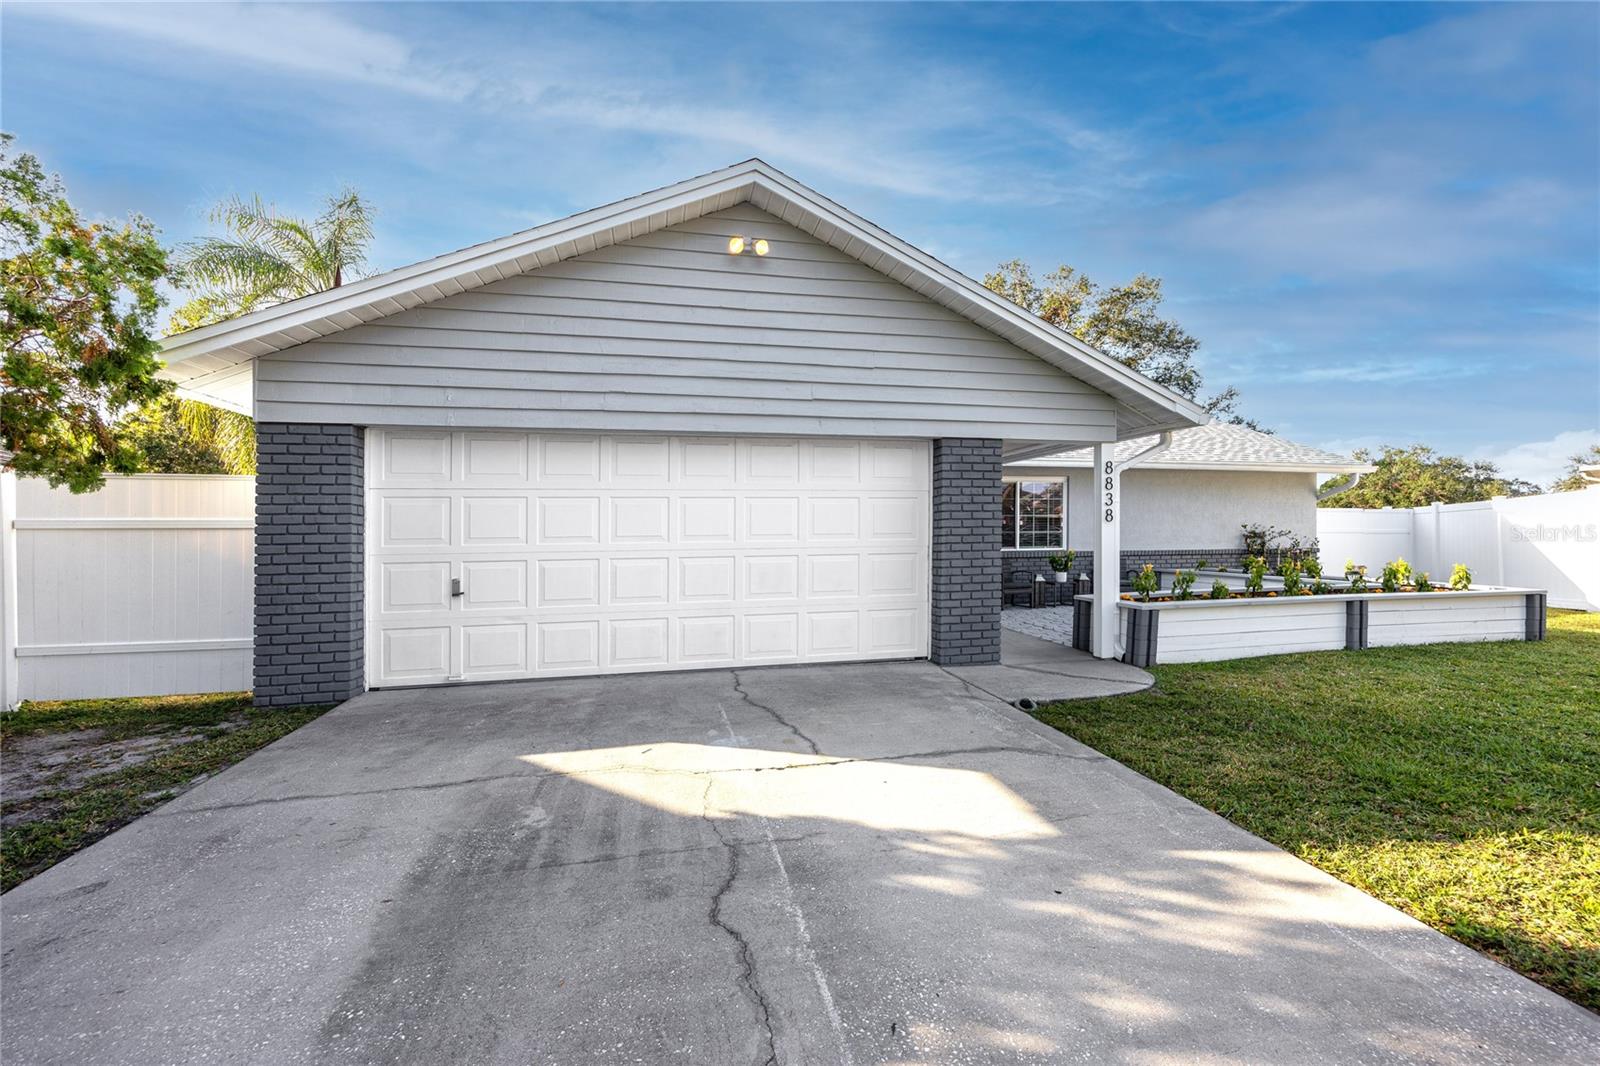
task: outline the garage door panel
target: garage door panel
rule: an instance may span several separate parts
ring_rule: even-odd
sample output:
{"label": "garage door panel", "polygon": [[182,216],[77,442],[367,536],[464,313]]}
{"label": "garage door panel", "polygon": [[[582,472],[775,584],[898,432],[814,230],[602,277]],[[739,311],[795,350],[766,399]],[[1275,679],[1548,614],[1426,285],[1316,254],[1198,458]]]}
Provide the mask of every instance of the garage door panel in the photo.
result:
{"label": "garage door panel", "polygon": [[922,655],[927,653],[931,452],[926,442],[520,434],[497,431],[400,431],[371,431],[369,443],[369,676],[374,685]]}

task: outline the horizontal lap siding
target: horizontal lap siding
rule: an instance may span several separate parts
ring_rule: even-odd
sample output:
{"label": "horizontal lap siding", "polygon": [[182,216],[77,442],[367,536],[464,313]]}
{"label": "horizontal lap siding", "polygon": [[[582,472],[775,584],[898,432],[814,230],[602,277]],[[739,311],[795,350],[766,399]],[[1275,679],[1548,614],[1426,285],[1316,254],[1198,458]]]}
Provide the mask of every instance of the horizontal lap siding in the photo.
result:
{"label": "horizontal lap siding", "polygon": [[1201,607],[1160,611],[1158,663],[1209,661],[1345,647],[1345,610],[1343,601],[1299,605],[1221,606],[1211,609]]}
{"label": "horizontal lap siding", "polygon": [[[424,305],[262,358],[257,367],[258,418],[268,421],[566,429],[1093,440],[1112,435],[1114,406],[1104,395],[832,248],[748,205]],[[769,257],[731,256],[723,249],[732,233],[765,237],[773,244]]]}
{"label": "horizontal lap siding", "polygon": [[1422,606],[1416,601],[1385,602],[1375,599],[1369,608],[1369,646],[1389,646],[1444,642],[1519,640],[1525,639],[1526,611],[1525,594],[1517,593],[1501,597],[1474,597],[1451,603],[1437,602]]}

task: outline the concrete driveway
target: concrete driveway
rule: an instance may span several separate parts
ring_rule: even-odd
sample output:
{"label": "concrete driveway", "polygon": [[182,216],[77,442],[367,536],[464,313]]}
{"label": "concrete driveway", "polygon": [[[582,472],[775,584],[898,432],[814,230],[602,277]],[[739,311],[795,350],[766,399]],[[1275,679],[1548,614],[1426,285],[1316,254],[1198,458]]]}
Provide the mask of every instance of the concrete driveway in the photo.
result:
{"label": "concrete driveway", "polygon": [[1456,1062],[1594,1062],[1600,1019],[1299,862],[925,662],[611,678],[367,694],[4,897],[3,1025],[7,1063],[519,1063]]}

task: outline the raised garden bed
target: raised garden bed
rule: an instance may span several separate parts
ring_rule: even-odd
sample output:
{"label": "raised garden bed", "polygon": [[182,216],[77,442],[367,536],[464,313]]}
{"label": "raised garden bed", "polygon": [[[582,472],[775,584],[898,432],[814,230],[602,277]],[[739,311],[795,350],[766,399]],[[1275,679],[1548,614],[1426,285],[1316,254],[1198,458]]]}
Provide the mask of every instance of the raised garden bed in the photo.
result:
{"label": "raised garden bed", "polygon": [[[1543,639],[1545,629],[1546,593],[1542,590],[1474,585],[1466,590],[1407,591],[1287,595],[1274,588],[1253,596],[1237,591],[1227,599],[1197,598],[1178,600],[1165,593],[1155,594],[1147,601],[1134,594],[1124,594],[1118,607],[1123,660],[1142,667],[1162,663],[1204,662],[1297,652],[1436,643]],[[1074,645],[1088,650],[1093,613],[1091,596],[1078,596],[1075,602]]]}

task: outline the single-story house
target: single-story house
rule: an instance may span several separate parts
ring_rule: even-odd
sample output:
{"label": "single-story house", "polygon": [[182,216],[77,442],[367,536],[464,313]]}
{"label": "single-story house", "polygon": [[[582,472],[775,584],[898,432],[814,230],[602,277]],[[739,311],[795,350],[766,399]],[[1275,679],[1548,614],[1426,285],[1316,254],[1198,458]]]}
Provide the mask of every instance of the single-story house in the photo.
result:
{"label": "single-story house", "polygon": [[369,687],[755,664],[927,657],[945,664],[998,660],[1001,499],[1008,464],[1087,448],[1085,547],[1096,551],[1096,655],[1115,656],[1119,540],[1121,443],[1205,425],[1207,413],[757,159],[593,210],[170,338],[163,354],[183,394],[254,415],[258,432],[254,692],[262,705],[340,701]]}
{"label": "single-story house", "polygon": [[[1308,541],[1317,537],[1317,508],[1320,483],[1337,474],[1364,475],[1375,468],[1344,456],[1237,425],[1215,423],[1174,432],[1169,446],[1160,450],[1156,436],[1120,442],[1115,452],[1118,463],[1138,462],[1122,470],[1121,575],[1151,562],[1159,567],[1190,566],[1199,561],[1236,568],[1245,560],[1242,525],[1269,526]],[[1091,450],[1078,449],[1005,463],[1002,502],[1002,549],[1007,577],[1021,571],[1050,572],[1049,558],[1069,547],[1079,552],[1072,569],[1087,572],[1092,566],[1096,518]],[[1342,491],[1356,484],[1349,480],[1338,487]]]}

